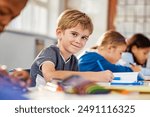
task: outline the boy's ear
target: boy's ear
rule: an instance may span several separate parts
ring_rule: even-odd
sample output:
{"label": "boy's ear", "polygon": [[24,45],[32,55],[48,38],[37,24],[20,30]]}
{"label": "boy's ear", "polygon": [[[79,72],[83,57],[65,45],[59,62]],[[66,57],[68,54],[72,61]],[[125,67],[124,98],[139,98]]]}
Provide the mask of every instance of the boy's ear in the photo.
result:
{"label": "boy's ear", "polygon": [[107,49],[109,53],[112,51],[112,46],[111,45],[107,45]]}
{"label": "boy's ear", "polygon": [[58,39],[61,39],[62,31],[60,28],[57,28],[56,31],[56,35]]}

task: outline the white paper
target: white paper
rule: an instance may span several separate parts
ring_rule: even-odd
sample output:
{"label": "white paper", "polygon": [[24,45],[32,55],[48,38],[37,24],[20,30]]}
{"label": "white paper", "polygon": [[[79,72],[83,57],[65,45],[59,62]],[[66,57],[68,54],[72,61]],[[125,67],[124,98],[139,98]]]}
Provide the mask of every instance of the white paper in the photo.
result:
{"label": "white paper", "polygon": [[140,72],[122,72],[120,73],[113,73],[114,77],[120,77],[120,80],[112,80],[112,83],[130,83],[137,82],[138,74]]}

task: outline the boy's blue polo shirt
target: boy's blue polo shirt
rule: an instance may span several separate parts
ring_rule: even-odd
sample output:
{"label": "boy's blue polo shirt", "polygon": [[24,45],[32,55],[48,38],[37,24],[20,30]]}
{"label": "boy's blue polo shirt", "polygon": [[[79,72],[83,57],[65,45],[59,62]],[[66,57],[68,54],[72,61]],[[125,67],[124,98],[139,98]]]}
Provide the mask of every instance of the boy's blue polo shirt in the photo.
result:
{"label": "boy's blue polo shirt", "polygon": [[99,54],[95,52],[85,52],[85,54],[84,54],[80,57],[78,63],[80,72],[81,71],[102,71],[102,70],[99,66],[97,61],[99,61],[101,64],[104,70],[109,70],[113,72],[132,72],[132,69],[131,68],[119,65],[112,64],[108,61],[102,56]]}

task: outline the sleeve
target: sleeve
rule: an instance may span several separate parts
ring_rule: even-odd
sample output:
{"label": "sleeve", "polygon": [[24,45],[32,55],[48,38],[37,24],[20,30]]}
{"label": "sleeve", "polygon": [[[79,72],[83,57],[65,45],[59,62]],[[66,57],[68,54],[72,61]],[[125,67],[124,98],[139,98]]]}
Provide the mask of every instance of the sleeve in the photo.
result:
{"label": "sleeve", "polygon": [[145,76],[150,76],[150,68],[142,68],[141,73]]}
{"label": "sleeve", "polygon": [[133,56],[131,53],[127,52],[126,52],[124,53],[123,53],[121,58],[118,63],[118,64],[126,66],[130,66],[129,62],[130,63],[133,63],[134,65],[134,61]]}
{"label": "sleeve", "polygon": [[49,47],[50,48],[43,49],[39,55],[37,57],[35,63],[38,64],[36,65],[40,67],[44,61],[49,61],[55,64],[53,65],[56,65],[56,60],[57,62],[56,58],[57,59],[55,50],[53,50],[53,49]]}
{"label": "sleeve", "polygon": [[124,66],[120,65],[111,64],[111,63],[105,60],[103,60],[102,62],[101,60],[102,67],[103,65],[104,70],[111,70],[113,72],[133,72],[131,68],[129,67]]}
{"label": "sleeve", "polygon": [[79,65],[79,70],[82,71],[96,71],[94,72],[98,71],[102,71],[99,67],[97,63],[97,60],[100,60],[99,56],[101,56],[96,53],[89,52],[84,54],[79,58],[78,67]]}

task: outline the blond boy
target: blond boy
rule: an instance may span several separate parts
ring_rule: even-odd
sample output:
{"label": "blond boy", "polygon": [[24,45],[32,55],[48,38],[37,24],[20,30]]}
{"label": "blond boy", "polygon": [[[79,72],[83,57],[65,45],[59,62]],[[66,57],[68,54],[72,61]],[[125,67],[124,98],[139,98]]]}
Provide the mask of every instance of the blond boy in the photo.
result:
{"label": "blond boy", "polygon": [[112,72],[108,71],[98,72],[78,72],[78,61],[74,54],[80,51],[85,45],[90,35],[92,34],[93,30],[93,25],[91,19],[84,13],[80,11],[76,10],[66,10],[59,16],[56,31],[56,35],[58,39],[58,43],[56,46],[52,45],[47,48],[43,49],[41,53],[37,56],[31,67],[31,76],[33,80],[34,83],[38,74],[43,77],[44,77],[45,81],[48,82],[55,78],[60,79],[64,79],[69,76],[74,75],[78,75],[92,81],[97,81],[108,82],[112,80],[113,76]]}

